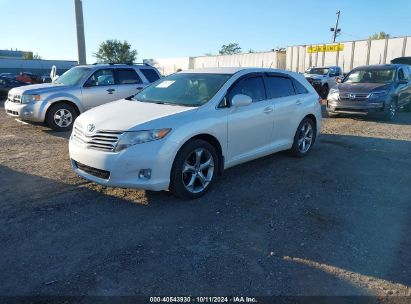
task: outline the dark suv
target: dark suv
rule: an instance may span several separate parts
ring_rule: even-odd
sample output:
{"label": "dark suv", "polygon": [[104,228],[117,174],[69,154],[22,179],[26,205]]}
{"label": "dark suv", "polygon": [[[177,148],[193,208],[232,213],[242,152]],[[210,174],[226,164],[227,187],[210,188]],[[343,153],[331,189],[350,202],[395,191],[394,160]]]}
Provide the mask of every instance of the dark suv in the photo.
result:
{"label": "dark suv", "polygon": [[359,114],[363,115],[372,114],[379,116],[387,120],[392,120],[395,116],[397,109],[402,108],[407,111],[411,111],[411,66],[400,64],[388,64],[386,65],[376,65],[359,67],[354,69],[341,81],[336,88],[330,90],[327,100],[327,111],[330,117],[334,117],[340,114]]}

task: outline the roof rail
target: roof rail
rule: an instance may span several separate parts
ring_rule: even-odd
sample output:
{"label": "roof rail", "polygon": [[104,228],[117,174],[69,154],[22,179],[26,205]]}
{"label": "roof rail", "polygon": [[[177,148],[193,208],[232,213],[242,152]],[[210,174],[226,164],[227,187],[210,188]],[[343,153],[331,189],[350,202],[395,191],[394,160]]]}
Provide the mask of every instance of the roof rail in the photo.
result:
{"label": "roof rail", "polygon": [[107,63],[102,63],[96,62],[91,65],[111,65],[109,66],[118,65],[138,65],[151,66],[150,64],[146,63],[142,62],[144,63],[135,63],[131,62],[123,63],[111,63],[113,62]]}

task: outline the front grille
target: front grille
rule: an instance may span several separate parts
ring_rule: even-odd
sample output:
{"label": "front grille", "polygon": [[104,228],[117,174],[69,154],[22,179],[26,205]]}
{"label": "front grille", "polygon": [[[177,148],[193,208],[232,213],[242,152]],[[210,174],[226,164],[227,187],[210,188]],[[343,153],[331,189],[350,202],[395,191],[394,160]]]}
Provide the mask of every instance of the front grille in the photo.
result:
{"label": "front grille", "polygon": [[113,152],[118,142],[120,137],[124,132],[112,131],[98,131],[91,135],[89,135],[84,132],[75,124],[72,135],[74,140],[78,142],[87,146],[87,148],[109,152]]}
{"label": "front grille", "polygon": [[356,93],[344,92],[340,92],[339,94],[340,100],[349,101],[366,101],[368,98],[369,94],[367,93]]}
{"label": "front grille", "polygon": [[17,94],[8,94],[8,101],[15,103],[21,103],[21,95]]}
{"label": "front grille", "polygon": [[102,179],[108,180],[110,176],[110,172],[108,171],[103,170],[91,167],[78,162],[73,160],[74,163],[77,168],[89,174]]}

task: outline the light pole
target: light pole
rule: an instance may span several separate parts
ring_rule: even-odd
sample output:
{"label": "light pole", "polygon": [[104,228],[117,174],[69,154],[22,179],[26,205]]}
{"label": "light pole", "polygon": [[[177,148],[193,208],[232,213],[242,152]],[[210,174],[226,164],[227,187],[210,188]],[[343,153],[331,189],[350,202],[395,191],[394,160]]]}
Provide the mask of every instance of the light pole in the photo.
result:
{"label": "light pole", "polygon": [[331,30],[333,33],[333,43],[335,43],[337,35],[341,32],[341,29],[338,28],[339,24],[340,13],[342,12],[338,11],[337,12],[337,17],[336,24],[335,28],[331,28]]}
{"label": "light pole", "polygon": [[83,13],[82,4],[82,0],[74,0],[75,10],[76,21],[77,35],[78,57],[78,61],[80,65],[82,65],[86,64],[86,48],[85,43],[84,26]]}

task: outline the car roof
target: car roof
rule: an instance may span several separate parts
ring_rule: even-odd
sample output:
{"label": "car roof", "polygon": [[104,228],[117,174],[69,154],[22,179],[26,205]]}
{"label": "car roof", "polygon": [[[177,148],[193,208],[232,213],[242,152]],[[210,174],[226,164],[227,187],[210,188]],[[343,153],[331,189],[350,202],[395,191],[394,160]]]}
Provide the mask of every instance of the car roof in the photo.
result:
{"label": "car roof", "polygon": [[395,68],[406,66],[408,65],[402,64],[379,64],[381,65],[376,65],[360,66],[355,68],[355,70],[359,69],[366,70],[376,70],[380,69]]}
{"label": "car roof", "polygon": [[239,67],[219,67],[215,68],[208,68],[194,69],[186,70],[179,73],[187,73],[208,74],[224,74],[233,75],[240,72],[256,73],[273,72],[291,74],[295,74],[292,72],[283,70],[266,68],[259,68]]}
{"label": "car roof", "polygon": [[92,64],[88,65],[79,65],[76,67],[91,68],[89,69],[105,67],[118,68],[122,68],[129,67],[127,68],[133,67],[153,69],[155,69],[156,68],[152,66],[147,64]]}

